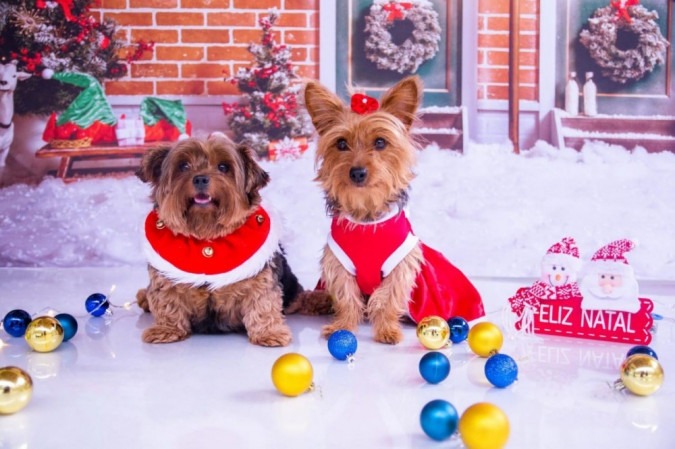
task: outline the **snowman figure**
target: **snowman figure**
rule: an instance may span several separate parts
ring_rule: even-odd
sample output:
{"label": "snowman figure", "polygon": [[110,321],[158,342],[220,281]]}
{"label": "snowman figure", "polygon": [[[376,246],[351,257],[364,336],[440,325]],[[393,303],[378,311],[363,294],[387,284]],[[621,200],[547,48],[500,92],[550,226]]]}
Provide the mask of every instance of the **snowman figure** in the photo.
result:
{"label": "snowman figure", "polygon": [[638,284],[632,267],[625,258],[624,253],[631,251],[636,246],[633,241],[626,239],[620,239],[612,242],[598,250],[588,264],[580,284],[582,299],[581,307],[585,309],[600,310],[616,310],[634,313],[640,309],[640,302],[638,298]]}
{"label": "snowman figure", "polygon": [[579,250],[573,237],[565,237],[559,242],[552,245],[542,259],[541,266],[541,276],[532,286],[519,289],[514,296],[509,299],[512,311],[521,317],[527,308],[537,311],[541,301],[552,300],[565,300],[581,296],[577,283],[577,274],[580,267]]}
{"label": "snowman figure", "polygon": [[542,259],[541,268],[541,282],[553,287],[559,287],[570,286],[577,283],[577,276],[580,266],[579,252],[575,240],[571,237],[565,237],[559,242],[553,245]]}
{"label": "snowman figure", "polygon": [[559,242],[551,246],[543,258],[541,264],[541,275],[539,280],[530,287],[530,293],[536,297],[543,300],[554,300],[567,299],[580,296],[577,284],[577,274],[580,267],[579,250],[573,237],[565,237]]}

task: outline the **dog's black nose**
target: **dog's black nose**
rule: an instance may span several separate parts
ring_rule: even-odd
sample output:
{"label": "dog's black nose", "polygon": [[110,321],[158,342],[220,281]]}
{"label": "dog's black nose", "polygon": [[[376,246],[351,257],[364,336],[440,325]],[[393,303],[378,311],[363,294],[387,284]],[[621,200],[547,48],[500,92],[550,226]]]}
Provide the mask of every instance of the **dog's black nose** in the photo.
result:
{"label": "dog's black nose", "polygon": [[4,80],[0,80],[0,85],[7,85],[8,83],[8,82]]}
{"label": "dog's black nose", "polygon": [[205,175],[198,175],[193,177],[193,184],[198,190],[202,190],[206,188],[208,186],[209,182],[209,177]]}
{"label": "dog's black nose", "polygon": [[366,168],[362,167],[352,167],[350,170],[349,175],[352,182],[358,185],[362,185],[365,181],[367,176],[367,172]]}

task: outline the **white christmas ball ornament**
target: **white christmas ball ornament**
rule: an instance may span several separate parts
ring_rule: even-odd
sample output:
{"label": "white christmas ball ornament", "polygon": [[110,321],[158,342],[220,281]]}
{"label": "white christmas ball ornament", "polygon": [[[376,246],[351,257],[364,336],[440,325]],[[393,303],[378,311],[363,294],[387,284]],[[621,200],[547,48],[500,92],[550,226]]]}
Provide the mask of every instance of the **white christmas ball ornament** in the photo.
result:
{"label": "white christmas ball ornament", "polygon": [[47,80],[52,78],[54,74],[54,70],[48,68],[43,70],[41,75],[43,79],[47,79]]}

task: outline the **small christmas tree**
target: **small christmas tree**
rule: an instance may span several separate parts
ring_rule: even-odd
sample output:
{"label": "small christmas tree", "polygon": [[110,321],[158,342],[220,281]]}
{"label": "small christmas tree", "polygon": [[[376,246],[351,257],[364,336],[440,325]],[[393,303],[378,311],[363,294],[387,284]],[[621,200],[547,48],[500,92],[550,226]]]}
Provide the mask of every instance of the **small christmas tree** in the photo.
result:
{"label": "small christmas tree", "polygon": [[259,23],[263,31],[261,44],[250,44],[248,50],[256,58],[252,68],[240,68],[236,75],[227,79],[231,83],[236,84],[241,92],[244,101],[240,103],[223,103],[224,113],[230,115],[228,123],[235,136],[236,140],[251,147],[262,157],[268,156],[270,141],[311,135],[306,114],[298,108],[297,97],[300,86],[290,83],[296,76],[290,60],[290,47],[276,43],[272,30],[279,13],[273,8],[267,17],[260,18]]}
{"label": "small christmas tree", "polygon": [[119,78],[127,74],[126,64],[140,58],[144,51],[152,48],[152,44],[139,42],[126,58],[121,54],[126,43],[115,36],[117,25],[112,19],[96,20],[90,13],[90,8],[96,0],[3,0],[0,4],[0,61],[18,60],[18,69],[36,75],[18,85],[15,94],[15,113],[20,114],[47,114],[65,109],[81,90],[74,86],[64,85],[55,80],[44,80],[39,76],[45,68],[57,72],[77,72],[91,75],[99,81]]}

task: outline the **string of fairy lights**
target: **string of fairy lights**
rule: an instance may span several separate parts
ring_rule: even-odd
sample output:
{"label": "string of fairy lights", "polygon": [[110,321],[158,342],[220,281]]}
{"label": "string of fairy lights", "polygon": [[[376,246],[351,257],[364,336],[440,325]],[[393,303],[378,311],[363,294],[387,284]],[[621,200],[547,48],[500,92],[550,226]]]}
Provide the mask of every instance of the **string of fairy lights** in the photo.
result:
{"label": "string of fairy lights", "polygon": [[[51,307],[47,307],[32,315],[23,309],[15,309],[8,312],[0,323],[0,328],[12,337],[17,338],[24,337],[31,349],[38,352],[50,352],[58,348],[60,344],[73,338],[78,330],[78,320],[89,316],[98,317],[107,314],[111,315],[114,308],[129,310],[137,302],[129,301],[121,305],[116,305],[110,301],[116,289],[116,285],[112,285],[108,295],[100,293],[93,293],[86,298],[84,305],[87,315],[74,315],[58,311]],[[0,337],[0,348],[7,344]]]}

